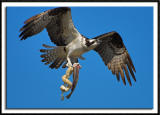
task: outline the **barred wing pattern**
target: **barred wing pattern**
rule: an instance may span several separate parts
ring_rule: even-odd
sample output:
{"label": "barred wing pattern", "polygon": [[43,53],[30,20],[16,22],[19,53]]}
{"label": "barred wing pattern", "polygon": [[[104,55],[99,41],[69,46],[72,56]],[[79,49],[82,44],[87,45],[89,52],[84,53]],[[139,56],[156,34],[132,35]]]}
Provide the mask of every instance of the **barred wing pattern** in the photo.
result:
{"label": "barred wing pattern", "polygon": [[[134,73],[135,72],[136,72],[135,68],[129,55],[127,49],[126,49],[120,36],[117,32],[109,32],[111,33],[104,34],[93,39],[98,39],[102,41],[94,50],[100,55],[104,62],[107,67],[108,65],[108,69],[112,71],[112,74],[116,75],[118,82],[120,79],[119,74],[120,74],[124,84],[126,85],[125,77],[126,74],[126,77],[131,87],[132,84],[130,78],[129,73],[130,72],[131,75],[134,80],[136,81],[136,79]],[[127,68],[128,66],[128,70]],[[125,71],[125,75],[124,74]],[[128,71],[129,69],[129,72]]]}
{"label": "barred wing pattern", "polygon": [[19,30],[22,31],[19,37],[21,37],[21,40],[24,40],[31,36],[35,35],[39,33],[45,28],[47,29],[48,34],[50,37],[51,41],[55,43],[58,46],[65,46],[71,42],[74,39],[78,36],[80,35],[80,34],[74,26],[73,21],[72,23],[71,9],[67,7],[59,7],[61,8],[57,8],[49,10],[48,10],[37,15],[32,17],[23,23],[26,24]]}

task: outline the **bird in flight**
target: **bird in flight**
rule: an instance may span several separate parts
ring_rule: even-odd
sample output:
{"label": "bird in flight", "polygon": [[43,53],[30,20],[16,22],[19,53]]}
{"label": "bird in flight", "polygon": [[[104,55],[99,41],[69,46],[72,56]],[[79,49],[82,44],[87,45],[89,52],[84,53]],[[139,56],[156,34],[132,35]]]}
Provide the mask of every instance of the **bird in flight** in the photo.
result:
{"label": "bird in flight", "polygon": [[132,85],[131,80],[129,74],[130,73],[135,82],[136,80],[134,73],[136,71],[129,54],[123,42],[121,37],[118,33],[114,31],[107,33],[104,34],[91,39],[87,38],[78,32],[78,31],[75,27],[72,21],[71,10],[69,7],[61,7],[57,8],[51,9],[34,16],[30,18],[23,23],[25,24],[20,30],[21,32],[19,36],[21,40],[25,40],[30,37],[39,33],[46,28],[51,41],[52,42],[57,45],[55,46],[51,46],[44,44],[42,45],[46,48],[40,50],[42,53],[41,58],[42,56],[42,62],[43,62],[51,68],[54,69],[52,68],[58,69],[61,65],[64,69],[67,65],[67,67],[73,66],[74,63],[78,63],[78,59],[82,59],[82,60],[86,59],[81,55],[88,52],[89,51],[93,50],[99,54],[103,61],[106,66],[108,66],[108,69],[112,71],[112,74],[116,75],[117,80],[120,81],[120,75],[122,80],[125,85],[126,85],[126,78],[129,83],[130,87]]}

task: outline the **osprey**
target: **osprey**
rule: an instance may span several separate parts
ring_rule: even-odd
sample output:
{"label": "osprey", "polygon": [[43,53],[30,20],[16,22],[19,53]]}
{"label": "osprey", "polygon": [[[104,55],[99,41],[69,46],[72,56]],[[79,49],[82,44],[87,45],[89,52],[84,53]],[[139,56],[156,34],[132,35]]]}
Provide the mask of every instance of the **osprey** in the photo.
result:
{"label": "osprey", "polygon": [[[112,71],[112,74],[116,75],[118,82],[120,79],[120,75],[122,79],[124,84],[126,85],[125,76],[126,74],[126,77],[131,87],[132,84],[130,79],[129,72],[134,80],[136,81],[136,79],[134,73],[136,71],[128,52],[124,44],[120,35],[116,32],[109,32],[91,39],[89,39],[80,34],[75,27],[72,21],[71,13],[71,9],[67,7],[61,7],[59,8],[51,9],[32,17],[24,22],[25,25],[20,29],[21,33],[19,36],[23,41],[29,37],[30,37],[39,33],[44,29],[46,28],[51,41],[58,46],[50,46],[43,44],[43,46],[47,49],[41,49],[40,52],[44,53],[40,56],[43,58],[41,62],[45,62],[46,65],[50,64],[49,68],[53,68],[57,69],[62,65],[63,68],[67,66],[71,66],[75,63],[78,63],[78,59],[82,59],[82,60],[86,59],[81,55],[91,50],[95,51],[100,55],[106,66],[108,66],[108,69]],[[125,71],[125,75],[124,74]]]}

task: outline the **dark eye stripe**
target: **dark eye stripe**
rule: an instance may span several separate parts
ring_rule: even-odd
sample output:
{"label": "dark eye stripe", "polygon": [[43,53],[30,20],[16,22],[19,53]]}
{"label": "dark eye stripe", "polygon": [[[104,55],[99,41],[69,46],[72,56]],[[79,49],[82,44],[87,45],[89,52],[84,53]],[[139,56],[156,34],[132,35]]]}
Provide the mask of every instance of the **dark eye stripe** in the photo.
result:
{"label": "dark eye stripe", "polygon": [[86,40],[86,44],[85,45],[89,47],[90,46],[95,43],[95,41],[89,42],[89,40]]}

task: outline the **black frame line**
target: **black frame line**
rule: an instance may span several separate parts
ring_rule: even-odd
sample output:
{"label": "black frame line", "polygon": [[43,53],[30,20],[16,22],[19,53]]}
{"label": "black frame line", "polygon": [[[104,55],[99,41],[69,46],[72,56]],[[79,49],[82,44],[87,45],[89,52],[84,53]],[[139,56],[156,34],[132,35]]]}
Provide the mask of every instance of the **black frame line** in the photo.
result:
{"label": "black frame line", "polygon": [[159,2],[160,0],[2,0],[2,2]]}

